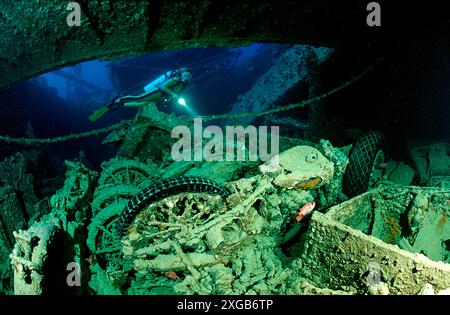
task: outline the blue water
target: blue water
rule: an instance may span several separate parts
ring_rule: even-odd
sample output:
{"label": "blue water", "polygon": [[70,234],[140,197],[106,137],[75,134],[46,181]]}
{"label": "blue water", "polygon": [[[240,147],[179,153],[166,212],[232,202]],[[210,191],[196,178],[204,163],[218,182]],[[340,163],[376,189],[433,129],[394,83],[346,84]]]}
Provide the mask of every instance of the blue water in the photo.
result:
{"label": "blue water", "polygon": [[[109,77],[108,65],[112,64],[110,62],[94,60],[81,63],[71,67],[62,68],[61,71],[63,71],[79,77],[84,80],[96,85],[107,90],[112,90],[113,86]],[[40,76],[47,81],[47,85],[57,89],[58,96],[68,101],[70,101],[68,93],[71,83],[69,80],[50,72]]]}
{"label": "blue water", "polygon": [[[109,61],[91,60],[43,74],[24,82],[17,84],[6,90],[0,91],[0,103],[9,104],[1,107],[0,121],[2,128],[1,134],[6,134],[15,137],[24,137],[49,138],[101,128],[125,119],[134,118],[137,109],[123,109],[109,113],[96,122],[89,121],[88,117],[92,112],[108,103],[119,95],[139,94],[143,92],[143,87],[153,79],[170,70],[183,66],[189,66],[192,71],[193,80],[182,95],[189,104],[190,110],[186,110],[174,102],[158,107],[162,111],[182,115],[226,113],[238,96],[250,89],[257,79],[271,67],[278,56],[291,46],[285,45],[257,44],[249,46],[232,48],[217,47],[156,52]],[[62,161],[76,157],[83,151],[91,165],[97,169],[102,161],[115,155],[116,148],[99,145],[106,135],[96,136],[50,146],[43,146],[44,150],[49,150]],[[23,149],[14,145],[5,145],[0,159]],[[78,80],[68,79],[67,75]]]}

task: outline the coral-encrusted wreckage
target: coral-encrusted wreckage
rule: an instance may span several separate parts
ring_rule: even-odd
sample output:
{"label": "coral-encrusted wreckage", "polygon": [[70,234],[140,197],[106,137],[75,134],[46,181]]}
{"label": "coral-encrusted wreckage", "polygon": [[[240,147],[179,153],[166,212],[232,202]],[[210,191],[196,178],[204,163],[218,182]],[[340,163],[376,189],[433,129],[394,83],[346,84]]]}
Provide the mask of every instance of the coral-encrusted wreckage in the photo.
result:
{"label": "coral-encrusted wreckage", "polygon": [[[376,131],[362,132],[359,127],[341,127],[347,132],[362,133],[354,143],[339,148],[320,135],[328,124],[321,101],[307,104],[308,114],[300,120],[278,112],[255,119],[248,115],[240,123],[276,124],[293,132],[280,136],[280,154],[267,161],[172,161],[172,128],[181,125],[193,129],[192,120],[161,112],[155,104],[142,108],[132,123],[110,133],[101,144],[118,147],[116,156],[102,163],[100,170],[94,170],[81,159],[66,161],[65,181],[49,196],[38,190],[29,165],[33,158],[26,149],[0,162],[0,294],[246,294],[450,294],[450,143],[443,141],[433,143],[409,142],[408,161],[389,160],[383,149],[383,135]],[[366,19],[365,3],[354,6],[348,2],[337,5],[314,1],[264,1],[256,7],[253,1],[82,1],[83,24],[75,29],[59,26],[67,15],[66,2],[44,1],[0,1],[0,28],[9,30],[0,39],[0,88],[55,68],[97,58],[107,59],[169,49],[207,47],[213,45],[231,47],[263,42],[293,43],[256,82],[253,87],[231,104],[230,113],[263,112],[288,104],[301,86],[310,99],[323,93],[319,72],[336,51],[348,45],[353,57],[343,67],[354,61],[358,64],[374,56],[359,48],[379,50],[376,43],[367,41],[369,29],[358,24]],[[297,45],[301,43],[334,47],[338,49]],[[386,45],[403,56],[405,49]],[[368,111],[367,116],[383,112],[383,108]],[[399,62],[394,58],[390,63],[397,69]],[[342,68],[332,68],[328,71],[338,73]],[[417,32],[409,32],[416,40]],[[421,123],[427,118],[419,115]]]}
{"label": "coral-encrusted wreckage", "polygon": [[[395,161],[383,161],[382,150],[372,157],[373,167],[366,187],[369,191],[349,199],[344,193],[343,182],[355,153],[351,146],[336,148],[324,139],[314,143],[292,138],[280,137],[281,154],[264,163],[200,162],[172,161],[166,150],[147,150],[168,143],[172,126],[181,123],[177,117],[160,112],[152,106],[138,115],[132,132],[115,132],[105,139],[105,143],[115,143],[120,146],[117,157],[103,163],[99,174],[79,162],[66,161],[66,183],[50,198],[40,202],[32,191],[32,179],[26,172],[26,162],[20,154],[1,162],[2,180],[0,258],[1,292],[8,294],[42,294],[54,292],[65,292],[73,294],[417,294],[446,293],[450,285],[450,224],[447,218],[450,207],[449,174],[439,166],[450,160],[442,148],[448,148],[448,144],[425,146],[416,144],[411,147],[420,179],[427,187],[410,186],[412,167]],[[163,189],[170,189],[171,185],[178,188],[139,208],[121,237],[117,230],[123,211],[131,201],[140,202]],[[70,287],[65,283],[71,269],[66,269],[69,263],[77,263],[81,286]],[[312,215],[299,222],[294,220],[300,206],[313,201],[317,204]],[[353,147],[373,144],[363,137]],[[204,188],[201,184],[222,187],[217,190]],[[215,182],[195,181],[204,177]]]}
{"label": "coral-encrusted wreckage", "polygon": [[[354,144],[336,148],[327,140],[310,141],[280,135],[280,153],[268,161],[173,161],[171,156],[172,128],[182,125],[194,128],[191,120],[159,111],[156,106],[149,105],[140,110],[133,123],[111,133],[103,140],[103,144],[118,146],[117,156],[103,163],[99,172],[92,170],[80,160],[66,161],[65,183],[52,196],[39,198],[33,189],[33,176],[28,173],[27,160],[20,152],[0,163],[0,292],[6,294],[284,294],[424,294],[447,293],[450,287],[450,179],[449,143],[410,143],[411,164],[386,159],[383,149],[383,136],[378,132],[364,132]],[[250,111],[272,109],[279,99],[300,81],[315,82],[314,74],[305,73],[303,77],[283,82],[283,88],[263,76],[239,103]],[[281,57],[269,72],[274,77],[291,54],[307,55],[316,61],[333,52],[329,50],[294,47]],[[271,103],[258,105],[253,100],[258,93],[258,86],[267,94],[275,90]],[[285,117],[277,117],[278,124],[289,126],[294,122]],[[304,132],[312,131],[305,125]],[[313,88],[309,94],[317,95]]]}

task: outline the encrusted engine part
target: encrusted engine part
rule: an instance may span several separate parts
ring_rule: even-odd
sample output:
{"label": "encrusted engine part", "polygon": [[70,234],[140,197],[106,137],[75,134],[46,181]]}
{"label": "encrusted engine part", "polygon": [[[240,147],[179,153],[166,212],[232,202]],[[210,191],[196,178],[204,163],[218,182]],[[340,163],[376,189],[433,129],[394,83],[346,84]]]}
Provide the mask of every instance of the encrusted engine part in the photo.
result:
{"label": "encrusted engine part", "polygon": [[231,263],[223,262],[219,262],[214,265],[199,269],[197,274],[190,273],[181,281],[174,286],[175,292],[185,294],[249,294],[253,295],[260,294],[301,294],[302,291],[296,283],[300,278],[301,262],[295,260],[291,265],[277,255],[276,244],[273,239],[260,233],[254,237],[252,241],[243,246],[238,256]]}
{"label": "encrusted engine part", "polygon": [[[55,253],[52,249],[52,244],[60,231],[60,226],[47,222],[36,222],[26,231],[19,230],[18,232],[14,232],[16,243],[10,256],[12,268],[14,273],[14,294],[19,295],[38,295],[47,293],[51,290],[48,286],[49,282],[47,278],[57,271],[50,269],[51,264],[50,260],[55,258],[50,256]],[[66,280],[63,277],[62,281]]]}
{"label": "encrusted engine part", "polygon": [[65,161],[66,167],[67,165],[66,178],[63,188],[57,191],[50,201],[52,208],[66,211],[71,214],[75,214],[77,212],[83,216],[86,214],[82,214],[89,206],[88,200],[93,190],[93,186],[97,175],[97,173],[89,169],[82,164],[77,162]]}
{"label": "encrusted engine part", "polygon": [[172,177],[184,175],[185,173],[195,166],[195,162],[193,161],[169,161],[169,157],[166,161],[167,165],[164,169],[164,173],[163,173],[161,178],[163,179]]}
{"label": "encrusted engine part", "polygon": [[138,259],[134,261],[134,266],[135,270],[139,272],[144,273],[151,271],[168,272],[187,271],[188,267],[199,268],[203,268],[208,266],[212,266],[219,263],[221,261],[213,255],[205,253],[190,253],[185,256],[169,255],[158,255],[156,259],[150,260]]}
{"label": "encrusted engine part", "polygon": [[[123,252],[127,257],[132,255],[136,258],[144,258],[175,251],[171,242],[175,242],[186,251],[211,251],[215,254],[224,257],[233,256],[236,248],[240,246],[245,239],[259,231],[263,219],[252,209],[245,209],[239,206],[227,211],[227,207],[223,203],[219,196],[211,196],[200,193],[194,194],[184,194],[168,198],[149,207],[137,216],[131,228],[131,233],[123,240],[124,246]],[[253,224],[259,228],[252,228]]]}
{"label": "encrusted engine part", "polygon": [[[124,258],[131,261],[137,271],[157,271],[161,272],[178,271],[188,271],[204,265],[209,265],[221,260],[214,255],[219,253],[220,247],[228,247],[227,256],[236,254],[232,249],[238,247],[241,239],[231,238],[233,232],[229,227],[233,225],[237,214],[231,210],[227,212],[227,207],[220,196],[213,196],[206,193],[182,193],[154,203],[137,215],[130,229],[130,234],[123,239],[123,248]],[[179,268],[173,269],[172,263],[177,263]],[[211,229],[215,231],[214,235],[211,234]],[[159,261],[166,262],[160,265]]]}
{"label": "encrusted engine part", "polygon": [[198,167],[194,167],[189,169],[184,175],[191,176],[195,176],[206,177],[217,182],[221,183],[236,180],[243,177],[248,173],[252,174],[256,174],[258,172],[258,168],[259,162],[243,161],[215,161],[211,162],[205,163]]}
{"label": "encrusted engine part", "polygon": [[320,187],[325,184],[329,183],[333,176],[334,172],[334,165],[317,149],[310,146],[296,146],[281,153],[259,167],[262,173],[273,173],[278,174],[274,180],[275,185],[286,188],[293,189],[315,189]]}

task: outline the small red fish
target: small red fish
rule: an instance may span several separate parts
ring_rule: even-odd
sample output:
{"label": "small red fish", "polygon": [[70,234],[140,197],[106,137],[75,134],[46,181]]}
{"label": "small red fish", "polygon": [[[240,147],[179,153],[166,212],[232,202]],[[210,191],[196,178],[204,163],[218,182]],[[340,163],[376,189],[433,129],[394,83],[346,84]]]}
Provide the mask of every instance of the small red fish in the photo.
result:
{"label": "small red fish", "polygon": [[299,211],[295,219],[298,223],[299,222],[307,215],[312,212],[315,207],[315,202],[311,202],[307,203],[298,209],[300,210]]}

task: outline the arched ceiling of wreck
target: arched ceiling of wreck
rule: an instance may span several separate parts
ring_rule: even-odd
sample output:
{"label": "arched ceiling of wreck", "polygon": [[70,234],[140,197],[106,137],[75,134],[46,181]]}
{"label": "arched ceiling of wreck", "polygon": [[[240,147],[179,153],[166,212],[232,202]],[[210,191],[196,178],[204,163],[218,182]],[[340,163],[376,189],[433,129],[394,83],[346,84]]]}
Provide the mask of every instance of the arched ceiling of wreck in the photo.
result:
{"label": "arched ceiling of wreck", "polygon": [[345,2],[316,0],[272,1],[231,0],[219,1],[155,0],[120,1],[78,0],[82,8],[81,27],[69,27],[65,21],[69,12],[65,9],[69,1],[51,0],[42,1],[38,0],[21,1],[5,0],[0,2],[0,63],[0,88],[53,69],[91,59],[111,59],[119,57],[139,54],[150,51],[194,47],[245,45],[258,42],[294,43],[336,47],[348,44],[345,40],[351,38],[353,44],[366,38],[354,24],[359,20],[363,24],[367,13],[364,5],[346,4]]}

